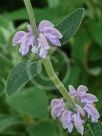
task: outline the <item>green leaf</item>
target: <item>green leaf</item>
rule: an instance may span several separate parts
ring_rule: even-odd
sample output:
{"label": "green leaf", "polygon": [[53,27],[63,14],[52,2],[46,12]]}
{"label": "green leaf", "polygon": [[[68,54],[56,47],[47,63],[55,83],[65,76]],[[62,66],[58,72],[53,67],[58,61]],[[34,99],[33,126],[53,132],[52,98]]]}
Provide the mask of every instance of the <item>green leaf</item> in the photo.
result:
{"label": "green leaf", "polygon": [[68,78],[66,86],[67,88],[68,84],[70,85],[71,84],[73,84],[76,88],[80,82],[81,68],[75,64],[75,66],[74,64],[71,68],[71,72],[69,77]]}
{"label": "green leaf", "polygon": [[0,114],[0,134],[2,132],[9,127],[17,124],[21,123],[20,119],[18,117],[14,117],[9,115]]}
{"label": "green leaf", "polygon": [[91,31],[92,36],[96,42],[100,45],[101,48],[102,46],[102,23],[101,22],[97,22],[92,20],[89,24],[88,26],[90,33]]}
{"label": "green leaf", "polygon": [[11,32],[14,32],[14,28],[13,24],[10,20],[5,17],[0,15],[0,26],[4,28],[6,29],[4,30],[7,30]]}
{"label": "green leaf", "polygon": [[57,29],[59,29],[59,30],[63,35],[63,37],[61,41],[62,44],[66,44],[73,35],[75,34],[79,27],[82,21],[84,13],[84,9],[82,8],[79,9],[74,12],[69,16],[65,18],[62,22],[57,25]]}
{"label": "green leaf", "polygon": [[[39,8],[35,8],[34,11],[36,18],[37,22],[39,22],[45,18],[47,20],[53,20],[53,19],[58,17],[57,13],[58,15],[58,13],[56,8],[43,8],[45,9]],[[27,14],[26,9],[20,9],[15,11],[14,11],[10,13],[6,13],[5,16],[8,18],[13,21],[20,20],[24,20],[28,19],[28,15]],[[53,11],[53,15],[52,13]]]}
{"label": "green leaf", "polygon": [[84,136],[102,136],[102,124],[100,123],[92,124],[91,122],[90,124],[88,123],[85,128],[85,131]]}
{"label": "green leaf", "polygon": [[[97,99],[98,97],[98,102],[96,104],[97,109],[98,109],[101,115],[102,111],[102,88],[99,90],[98,88]],[[100,75],[101,76],[102,78],[102,75]],[[101,79],[100,78],[100,80],[101,80]]]}
{"label": "green leaf", "polygon": [[30,116],[37,118],[47,118],[48,116],[48,108],[47,110],[48,105],[48,101],[45,91],[41,90],[37,88],[31,88],[29,89],[24,90],[21,92],[17,92],[14,94],[8,97],[8,102],[11,106],[12,107],[18,112],[20,112],[22,114]]}
{"label": "green leaf", "polygon": [[4,88],[4,82],[3,84],[0,78],[0,94],[1,94]]}
{"label": "green leaf", "polygon": [[41,122],[36,125],[30,127],[29,126],[27,130],[30,136],[55,136],[56,134],[55,127],[54,129],[54,124],[50,122],[46,121],[47,122]]}
{"label": "green leaf", "polygon": [[88,73],[94,76],[97,76],[101,74],[102,70],[102,68],[98,67],[93,67],[95,68],[88,68],[87,71]]}
{"label": "green leaf", "polygon": [[88,54],[88,50],[90,46],[91,42],[91,40],[87,34],[85,29],[81,27],[78,32],[74,39],[74,45],[72,45],[72,55],[73,59],[76,63],[80,65],[81,64],[82,66],[82,64],[85,60]]}
{"label": "green leaf", "polygon": [[4,40],[5,38],[5,41],[9,41],[7,40],[9,39],[11,34],[10,31],[9,31],[5,28],[4,27],[0,27],[0,31],[2,34]]}
{"label": "green leaf", "polygon": [[51,8],[55,8],[59,5],[60,1],[61,0],[48,0],[48,6]]}
{"label": "green leaf", "polygon": [[[37,23],[38,23],[44,19],[48,20],[54,23],[54,24],[58,24],[58,22],[65,18],[65,15],[60,16],[57,8],[42,8],[44,9],[40,8],[34,8],[34,11]],[[6,17],[11,20],[13,21],[20,20],[28,20],[28,16],[26,10],[27,9],[21,9],[8,13],[6,13],[5,16]]]}
{"label": "green leaf", "polygon": [[93,45],[90,47],[88,57],[89,57],[89,61],[99,61],[100,60],[101,62],[102,58],[102,48],[100,46],[93,44],[95,45]]}
{"label": "green leaf", "polygon": [[22,62],[19,64],[14,68],[13,69],[10,73],[8,77],[6,88],[6,91],[8,95],[10,95],[18,90],[19,90],[29,81],[41,71],[41,65],[37,62],[33,62],[33,63],[25,61],[23,62]]}
{"label": "green leaf", "polygon": [[4,43],[5,45],[5,38],[2,31],[1,30],[0,28],[0,48]]}
{"label": "green leaf", "polygon": [[15,30],[12,22],[5,17],[0,15],[0,44],[4,46],[4,44],[8,44],[8,41],[11,35],[14,31]]}

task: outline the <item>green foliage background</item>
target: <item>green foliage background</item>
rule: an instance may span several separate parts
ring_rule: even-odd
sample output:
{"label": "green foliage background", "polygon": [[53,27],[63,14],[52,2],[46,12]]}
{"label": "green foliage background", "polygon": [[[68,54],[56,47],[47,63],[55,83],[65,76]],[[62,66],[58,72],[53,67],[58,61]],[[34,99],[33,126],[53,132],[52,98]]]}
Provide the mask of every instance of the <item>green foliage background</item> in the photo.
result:
{"label": "green foliage background", "polygon": [[[7,97],[5,91],[5,86],[9,73],[13,67],[19,63],[23,60],[26,60],[30,57],[21,57],[18,52],[18,48],[12,47],[12,38],[15,32],[19,30],[25,30],[28,22],[28,17],[22,0],[4,0],[0,2],[0,136],[61,136],[79,136],[75,130],[71,135],[64,131],[61,125],[58,121],[53,121],[51,118],[49,109],[47,108],[49,104],[51,99],[56,97],[60,97],[60,95],[55,88],[55,90],[50,90],[46,91],[42,88],[41,90],[37,88],[29,82],[27,84],[21,91],[11,96]],[[62,46],[61,48],[67,55],[70,59],[71,65],[71,71],[70,75],[67,80],[66,87],[70,84],[74,85],[76,88],[80,84],[88,86],[90,92],[94,94],[98,97],[99,101],[97,107],[102,114],[102,0],[32,0],[33,5],[36,17],[37,23],[44,19],[48,19],[54,23],[57,24],[65,17],[70,13],[78,8],[85,7],[85,16],[81,26],[76,35],[70,40],[68,44]],[[92,124],[86,124],[85,136],[102,136],[101,117],[100,120],[100,125],[96,125],[92,126]],[[59,78],[62,79],[64,75],[63,69],[64,65],[64,60],[59,57],[61,56],[56,55],[57,59],[60,59],[61,61],[54,65],[55,70],[60,72]],[[39,80],[41,84],[45,84],[44,82],[37,77],[35,78]],[[46,84],[50,84],[50,82]]]}

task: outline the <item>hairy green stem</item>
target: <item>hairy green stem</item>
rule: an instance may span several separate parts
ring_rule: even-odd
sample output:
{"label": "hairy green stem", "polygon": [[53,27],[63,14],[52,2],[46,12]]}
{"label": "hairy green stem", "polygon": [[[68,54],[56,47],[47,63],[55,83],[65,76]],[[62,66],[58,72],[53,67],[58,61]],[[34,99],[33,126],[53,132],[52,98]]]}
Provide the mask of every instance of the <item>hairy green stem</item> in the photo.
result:
{"label": "hairy green stem", "polygon": [[73,100],[70,96],[68,92],[62,83],[57,76],[53,69],[53,67],[51,61],[49,57],[46,57],[43,62],[43,64],[48,75],[51,80],[62,95],[68,102],[71,108],[74,109],[75,105],[75,104]]}
{"label": "hairy green stem", "polygon": [[[35,38],[35,40],[38,38],[38,33],[37,29],[36,22],[33,10],[30,0],[24,0],[24,1],[28,14],[31,26],[32,26],[32,28]],[[37,45],[37,41],[34,42],[36,42]]]}
{"label": "hairy green stem", "polygon": [[[73,109],[74,109],[75,105],[74,101],[73,100],[70,96],[68,92],[62,83],[59,79],[54,71],[51,61],[49,57],[47,57],[42,61],[46,71],[49,77],[59,91],[68,102],[70,107]],[[25,5],[27,10],[30,21],[33,31],[36,41],[36,45],[37,45],[38,31],[37,30],[36,23],[33,11],[30,0],[24,0]]]}

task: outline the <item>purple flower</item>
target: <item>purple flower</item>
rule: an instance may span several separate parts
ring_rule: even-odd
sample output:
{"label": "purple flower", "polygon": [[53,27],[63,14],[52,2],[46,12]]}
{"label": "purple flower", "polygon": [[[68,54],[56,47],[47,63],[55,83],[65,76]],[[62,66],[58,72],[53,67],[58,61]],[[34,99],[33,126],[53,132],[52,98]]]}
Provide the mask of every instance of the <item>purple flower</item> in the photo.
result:
{"label": "purple flower", "polygon": [[76,95],[80,100],[84,94],[85,95],[87,93],[88,89],[86,86],[82,85],[80,85],[77,90]]}
{"label": "purple flower", "polygon": [[[38,33],[38,37],[36,40],[34,35],[32,29],[30,25],[27,26],[28,32],[20,31],[15,34],[13,40],[13,44],[14,46],[18,44],[20,45],[20,47],[19,52],[23,55],[27,55],[31,48],[32,53],[37,54],[40,56],[38,57],[44,58],[46,57],[50,48],[50,42],[53,45],[57,46],[61,46],[61,44],[59,40],[60,39],[63,37],[61,33],[58,30],[54,28],[54,24],[53,24],[50,22],[46,20],[44,20],[40,22],[38,29],[39,35]],[[35,45],[35,40],[37,41],[37,45]]]}
{"label": "purple flower", "polygon": [[15,34],[13,38],[13,46],[17,46],[15,45],[20,44],[20,47],[19,52],[23,55],[27,55],[29,51],[34,45],[34,38],[33,33],[31,29],[31,26],[29,25],[26,27],[28,28],[28,32],[20,31]]}
{"label": "purple flower", "polygon": [[75,102],[76,103],[75,105],[75,109],[73,109],[73,111],[67,107],[67,102],[64,103],[63,99],[59,100],[60,99],[56,99],[52,100],[51,105],[51,112],[53,119],[58,118],[62,123],[63,128],[68,130],[68,131],[70,134],[75,126],[77,130],[82,136],[83,136],[84,130],[84,125],[85,121],[84,120],[83,121],[84,117],[88,116],[88,118],[91,118],[91,122],[93,123],[97,123],[99,118],[100,118],[99,112],[97,110],[94,105],[96,105],[93,103],[98,101],[97,97],[91,94],[87,93],[88,92],[88,88],[86,86],[80,85],[77,90],[71,85],[69,87],[69,93],[72,98]]}
{"label": "purple flower", "polygon": [[77,113],[81,113],[79,114],[84,117],[85,115],[85,111],[84,110],[80,105],[76,104],[76,109]]}
{"label": "purple flower", "polygon": [[97,123],[99,118],[100,118],[100,115],[96,108],[91,104],[86,104],[84,108],[84,109],[88,115],[89,119],[91,116],[91,120],[93,123]]}
{"label": "purple flower", "polygon": [[51,48],[49,46],[49,42],[53,44],[51,45],[60,46],[61,46],[61,44],[59,40],[60,39],[63,37],[61,33],[56,29],[54,28],[54,24],[51,23],[51,22],[44,20],[42,21],[41,21],[38,28],[39,34],[39,38],[37,39],[38,41],[38,51],[39,55],[41,58],[45,58],[47,56],[49,48]]}
{"label": "purple flower", "polygon": [[39,35],[38,41],[38,45],[39,55],[41,58],[45,58],[48,52],[49,46],[47,41],[45,37],[41,32]]}
{"label": "purple flower", "polygon": [[61,122],[62,120],[62,125],[64,129],[68,129],[68,132],[71,133],[74,127],[74,125],[72,121],[73,121],[72,114],[72,112],[67,110],[65,110],[62,115]]}
{"label": "purple flower", "polygon": [[74,114],[73,116],[74,124],[78,132],[83,136],[84,129],[83,124],[85,122],[81,119],[80,114],[76,113],[78,114]]}
{"label": "purple flower", "polygon": [[38,28],[40,34],[41,32],[47,39],[47,40],[51,42],[51,44],[57,46],[61,46],[61,44],[59,40],[60,39],[64,36],[58,31],[58,30],[54,28],[54,24],[51,23],[51,22],[44,20],[42,21],[41,21]]}
{"label": "purple flower", "polygon": [[69,94],[72,96],[78,96],[76,97],[80,98],[85,94],[87,94],[85,93],[89,90],[88,89],[86,86],[80,85],[77,90],[71,85],[69,85]]}
{"label": "purple flower", "polygon": [[69,85],[69,92],[70,96],[75,96],[76,95],[76,91],[74,87],[71,85]]}
{"label": "purple flower", "polygon": [[88,89],[86,86],[80,85],[77,90],[76,92],[75,88],[71,85],[69,87],[69,94],[77,99],[79,99],[81,102],[86,104],[89,103],[97,102],[98,101],[97,97],[89,93],[87,93]]}
{"label": "purple flower", "polygon": [[51,102],[51,107],[52,109],[51,114],[53,118],[53,119],[60,118],[62,114],[62,113],[64,110],[64,103],[63,99],[53,99]]}
{"label": "purple flower", "polygon": [[83,103],[87,103],[85,104],[90,103],[97,102],[98,101],[97,97],[91,94],[87,93],[88,94],[84,94],[81,98],[81,102]]}

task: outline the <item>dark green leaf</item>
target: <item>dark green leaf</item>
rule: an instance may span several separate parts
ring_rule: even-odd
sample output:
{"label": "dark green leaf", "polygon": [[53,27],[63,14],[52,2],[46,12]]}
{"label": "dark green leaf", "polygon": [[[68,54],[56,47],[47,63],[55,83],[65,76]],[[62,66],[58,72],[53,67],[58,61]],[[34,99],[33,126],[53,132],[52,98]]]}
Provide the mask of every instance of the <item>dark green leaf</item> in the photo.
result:
{"label": "dark green leaf", "polygon": [[87,124],[85,128],[85,131],[84,136],[102,136],[102,124],[100,123],[93,124],[89,123],[91,124]]}
{"label": "dark green leaf", "polygon": [[75,34],[79,27],[82,21],[84,13],[84,9],[82,8],[79,9],[74,12],[69,16],[65,18],[62,22],[57,25],[57,29],[59,29],[59,30],[63,35],[63,39],[62,37],[61,43],[64,44],[68,42],[71,37]]}
{"label": "dark green leaf", "polygon": [[75,65],[74,64],[71,68],[71,72],[69,78],[68,76],[68,80],[66,85],[67,87],[69,83],[69,85],[72,84],[76,87],[77,87],[80,82],[79,80],[80,78],[81,72],[81,68],[79,66]]}
{"label": "dark green leaf", "polygon": [[[59,13],[57,12],[56,8],[52,9],[53,8],[47,8],[43,9],[39,8],[35,8],[34,11],[36,18],[37,22],[39,22],[44,19],[51,20],[52,20],[58,16],[57,14]],[[27,20],[28,19],[28,15],[27,14],[26,9],[21,9],[17,10],[7,14],[5,14],[6,17],[13,21],[20,20]],[[53,15],[52,13],[53,11]]]}
{"label": "dark green leaf", "polygon": [[102,23],[100,22],[91,21],[89,24],[89,26],[88,26],[91,33],[95,41],[102,47]]}
{"label": "dark green leaf", "polygon": [[30,136],[55,136],[56,134],[55,127],[54,129],[53,123],[46,121],[47,122],[43,122],[39,123],[36,125],[29,127],[27,130]]}
{"label": "dark green leaf", "polygon": [[20,119],[17,117],[15,117],[7,115],[0,114],[0,132],[4,131],[5,129],[16,124],[17,124],[21,123]]}
{"label": "dark green leaf", "polygon": [[[100,111],[100,115],[102,112],[102,89],[98,90],[97,96],[98,100],[98,102],[96,104],[97,109]],[[101,74],[100,76],[102,76]],[[100,78],[100,80],[101,80],[101,79]]]}
{"label": "dark green leaf", "polygon": [[100,46],[93,44],[95,45],[93,45],[90,47],[88,57],[89,57],[89,61],[97,61],[102,60],[102,48]]}
{"label": "dark green leaf", "polygon": [[72,56],[74,61],[78,64],[82,64],[85,60],[88,54],[88,50],[90,46],[91,42],[91,40],[87,34],[85,29],[81,27],[78,32],[74,39],[74,45],[72,45]]}

